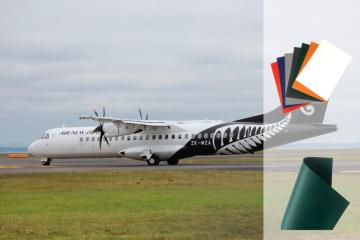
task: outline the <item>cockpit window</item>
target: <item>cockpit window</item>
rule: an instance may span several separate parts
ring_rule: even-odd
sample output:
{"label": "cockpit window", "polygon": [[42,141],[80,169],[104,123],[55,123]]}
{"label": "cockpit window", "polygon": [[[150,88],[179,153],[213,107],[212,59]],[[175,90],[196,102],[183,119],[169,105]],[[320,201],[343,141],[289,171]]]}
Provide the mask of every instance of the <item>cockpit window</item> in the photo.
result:
{"label": "cockpit window", "polygon": [[49,139],[49,133],[45,133],[40,139]]}

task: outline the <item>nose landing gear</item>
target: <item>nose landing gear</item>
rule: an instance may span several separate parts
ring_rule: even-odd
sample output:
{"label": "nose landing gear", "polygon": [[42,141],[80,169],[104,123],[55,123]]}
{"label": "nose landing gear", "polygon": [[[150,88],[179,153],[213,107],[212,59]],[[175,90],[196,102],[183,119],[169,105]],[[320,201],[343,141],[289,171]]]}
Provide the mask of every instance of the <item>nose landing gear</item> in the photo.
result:
{"label": "nose landing gear", "polygon": [[41,160],[43,166],[49,166],[51,162],[52,159],[50,158],[46,158]]}
{"label": "nose landing gear", "polygon": [[147,164],[151,166],[159,165],[160,161],[158,157],[154,155],[153,155],[147,160]]}

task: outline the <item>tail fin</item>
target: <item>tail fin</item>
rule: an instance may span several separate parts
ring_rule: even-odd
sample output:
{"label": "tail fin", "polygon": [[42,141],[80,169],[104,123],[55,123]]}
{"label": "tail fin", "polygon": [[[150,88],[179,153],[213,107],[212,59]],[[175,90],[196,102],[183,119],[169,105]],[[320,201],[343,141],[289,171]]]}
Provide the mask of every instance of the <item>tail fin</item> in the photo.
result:
{"label": "tail fin", "polygon": [[296,110],[291,113],[292,114],[291,118],[292,118],[291,122],[294,123],[322,123],[324,119],[327,106],[327,102],[323,103],[319,102],[317,103],[313,103],[300,108]]}
{"label": "tail fin", "polygon": [[270,112],[263,114],[234,121],[236,122],[240,122],[263,123],[273,123],[279,121],[289,114],[291,114],[291,122],[294,123],[304,124],[311,123],[321,123],[323,122],[327,106],[327,102],[324,103],[320,102],[314,102],[310,104],[295,110],[290,113],[283,114],[281,106],[277,108]]}

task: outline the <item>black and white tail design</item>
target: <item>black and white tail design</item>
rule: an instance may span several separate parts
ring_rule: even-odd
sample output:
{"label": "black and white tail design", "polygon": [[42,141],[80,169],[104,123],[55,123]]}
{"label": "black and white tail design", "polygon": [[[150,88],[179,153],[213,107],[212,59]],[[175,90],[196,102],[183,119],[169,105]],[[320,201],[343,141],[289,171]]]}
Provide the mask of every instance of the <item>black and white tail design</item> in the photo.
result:
{"label": "black and white tail design", "polygon": [[213,145],[216,151],[216,154],[231,154],[252,153],[263,148],[264,142],[276,135],[284,129],[288,125],[291,120],[291,114],[289,114],[281,120],[275,123],[261,125],[257,124],[236,124],[224,126],[216,130],[213,139]]}

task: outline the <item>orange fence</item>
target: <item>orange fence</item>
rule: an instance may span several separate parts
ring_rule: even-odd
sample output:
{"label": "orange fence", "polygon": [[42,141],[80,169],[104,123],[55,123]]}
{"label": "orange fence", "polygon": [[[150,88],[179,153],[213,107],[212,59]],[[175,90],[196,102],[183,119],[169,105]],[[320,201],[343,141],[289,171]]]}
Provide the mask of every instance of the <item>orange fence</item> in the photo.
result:
{"label": "orange fence", "polygon": [[28,158],[29,156],[29,154],[25,153],[9,153],[8,156],[8,158]]}

